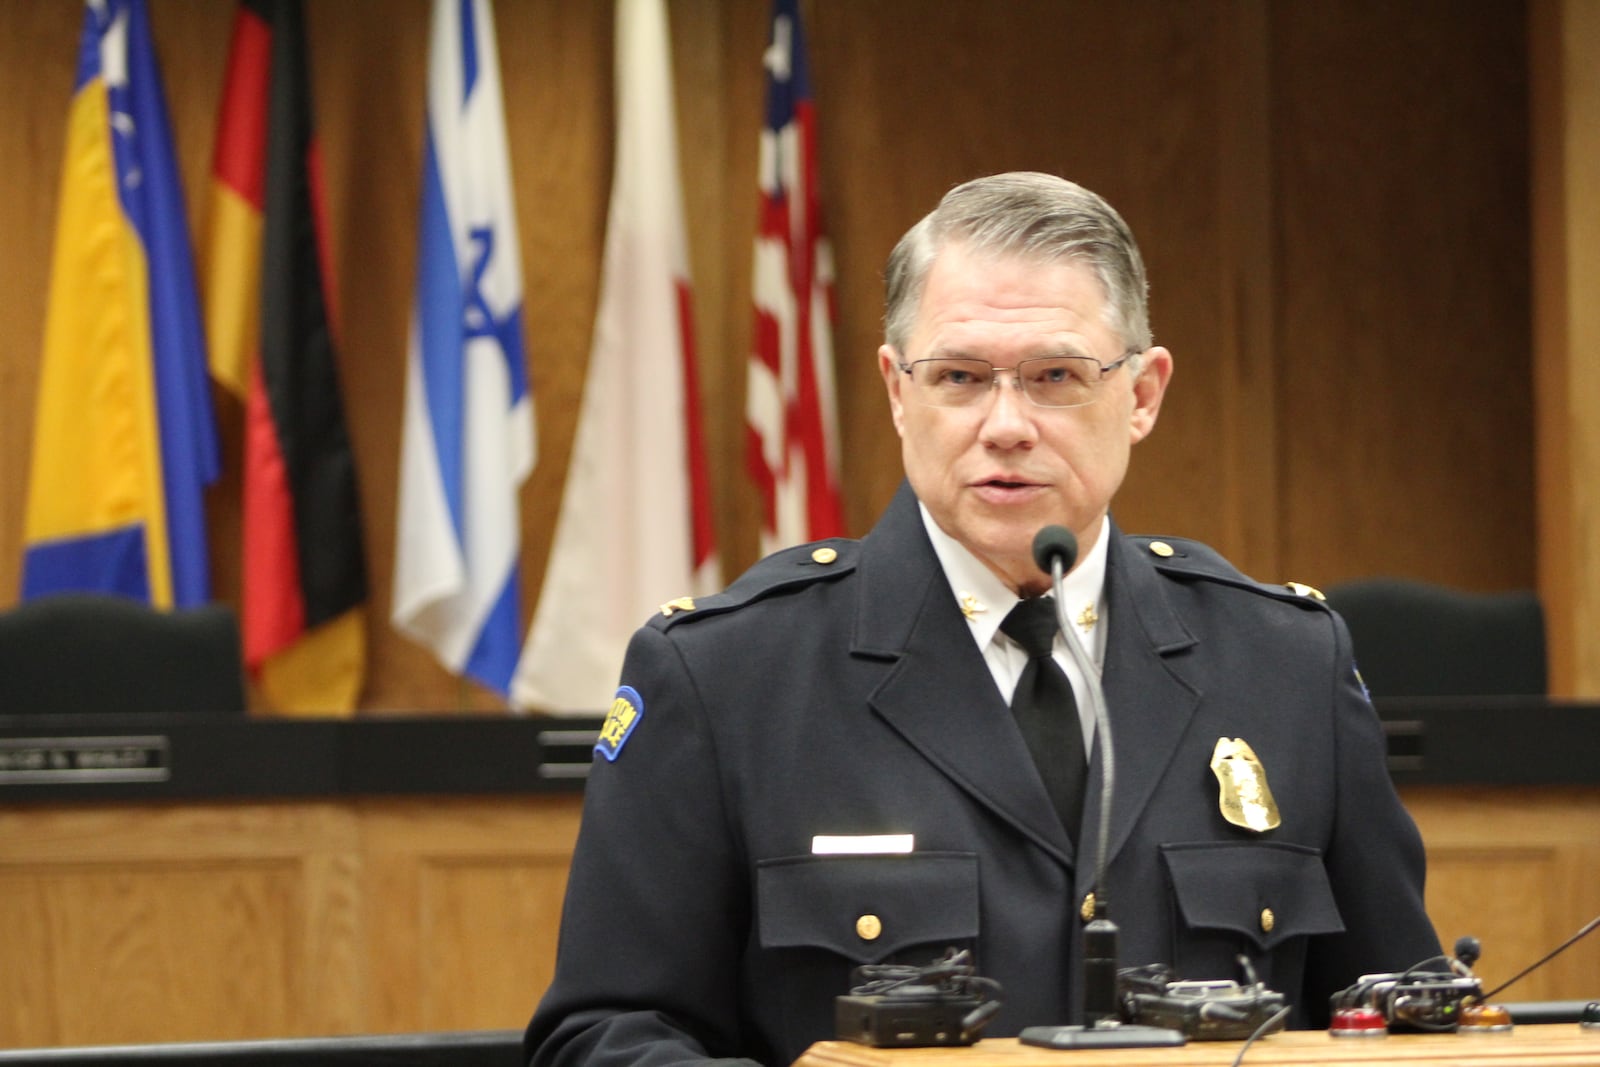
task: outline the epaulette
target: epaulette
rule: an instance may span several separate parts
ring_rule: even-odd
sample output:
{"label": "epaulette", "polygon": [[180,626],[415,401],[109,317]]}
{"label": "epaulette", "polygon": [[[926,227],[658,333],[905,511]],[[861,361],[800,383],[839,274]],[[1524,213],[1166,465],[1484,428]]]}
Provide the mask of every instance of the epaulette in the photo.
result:
{"label": "epaulette", "polygon": [[682,597],[663,603],[650,624],[661,630],[687,621],[727,613],[776,594],[822,581],[834,580],[853,572],[859,559],[860,544],[857,540],[834,538],[780,550],[759,561],[721,592],[705,597]]}
{"label": "epaulette", "polygon": [[1315,587],[1296,581],[1275,584],[1258,581],[1244,574],[1214,549],[1203,543],[1183,538],[1140,536],[1128,537],[1129,543],[1138,551],[1153,558],[1157,571],[1171,576],[1214,581],[1308,607],[1328,608],[1323,593]]}

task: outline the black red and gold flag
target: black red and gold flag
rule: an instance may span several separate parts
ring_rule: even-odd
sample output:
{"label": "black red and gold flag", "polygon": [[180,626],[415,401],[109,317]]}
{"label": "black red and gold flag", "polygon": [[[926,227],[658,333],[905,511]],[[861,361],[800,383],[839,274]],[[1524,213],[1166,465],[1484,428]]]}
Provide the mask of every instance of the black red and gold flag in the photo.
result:
{"label": "black red and gold flag", "polygon": [[315,134],[300,0],[243,0],[236,15],[218,124],[205,278],[206,318],[213,376],[243,404],[242,623],[245,659],[268,709],[287,714],[349,714],[355,707],[365,672],[367,582],[355,465],[346,425],[337,364],[318,148]]}

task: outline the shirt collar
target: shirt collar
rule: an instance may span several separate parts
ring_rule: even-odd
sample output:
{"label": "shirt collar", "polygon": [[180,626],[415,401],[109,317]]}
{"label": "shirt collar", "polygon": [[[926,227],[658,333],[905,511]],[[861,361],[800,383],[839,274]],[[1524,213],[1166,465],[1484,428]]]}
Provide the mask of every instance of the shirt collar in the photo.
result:
{"label": "shirt collar", "polygon": [[[967,548],[940,528],[924,505],[919,501],[919,509],[923,523],[949,585],[980,649],[987,647],[1004,619],[1020,598]],[[1070,618],[1077,620],[1085,607],[1091,608],[1097,619],[1105,615],[1104,592],[1110,524],[1109,516],[1102,522],[1098,538],[1077,566],[1063,581],[1063,593]],[[1073,628],[1097,661],[1104,641],[1095,639],[1104,626],[1096,622],[1087,635],[1079,624]]]}

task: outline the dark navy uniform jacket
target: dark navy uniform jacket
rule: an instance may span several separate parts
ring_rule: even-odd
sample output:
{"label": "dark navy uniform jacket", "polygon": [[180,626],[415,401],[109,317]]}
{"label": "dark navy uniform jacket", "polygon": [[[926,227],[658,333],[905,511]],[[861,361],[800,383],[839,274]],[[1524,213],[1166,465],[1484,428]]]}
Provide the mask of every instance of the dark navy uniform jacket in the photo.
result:
{"label": "dark navy uniform jacket", "polygon": [[[632,726],[612,759],[595,758],[563,916],[556,974],[525,1035],[532,1063],[646,1065],[736,1057],[780,1067],[834,1033],[834,997],[849,992],[853,967],[873,961],[925,965],[949,948],[970,948],[979,974],[1001,983],[1004,1003],[983,1036],[1077,1021],[1081,1010],[1081,902],[1092,887],[1103,766],[1094,750],[1079,854],[1073,850],[939,565],[909,488],[903,488],[870,536],[785,550],[756,565],[722,594],[655,618],[632,639],[622,674]],[[1243,979],[1235,956],[1246,954],[1260,979],[1294,1003],[1298,1025],[1325,1025],[1329,996],[1365,973],[1405,969],[1440,952],[1423,906],[1424,849],[1388,778],[1381,727],[1356,673],[1347,628],[1319,599],[1250,581],[1202,544],[1169,538],[1170,557],[1112,529],[1107,568],[1108,635],[1103,675],[1117,763],[1104,888],[1124,967],[1166,962],[1180,979]],[[1281,814],[1281,826],[1258,833],[1224,819],[1211,759],[1219,738],[1243,739],[1255,753]],[[814,835],[913,834],[914,851],[903,855],[813,855]]]}

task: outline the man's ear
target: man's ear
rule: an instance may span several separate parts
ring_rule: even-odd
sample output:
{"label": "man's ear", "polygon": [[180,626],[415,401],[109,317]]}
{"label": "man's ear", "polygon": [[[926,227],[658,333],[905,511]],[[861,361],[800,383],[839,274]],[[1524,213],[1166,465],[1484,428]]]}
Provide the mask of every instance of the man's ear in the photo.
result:
{"label": "man's ear", "polygon": [[903,434],[903,400],[901,394],[904,377],[898,366],[898,350],[885,343],[878,350],[880,373],[883,378],[891,410],[893,421],[897,434]]}
{"label": "man's ear", "polygon": [[1133,383],[1134,403],[1130,421],[1131,440],[1136,443],[1148,436],[1154,429],[1165,392],[1173,371],[1173,359],[1167,348],[1156,346],[1144,352],[1139,374]]}

